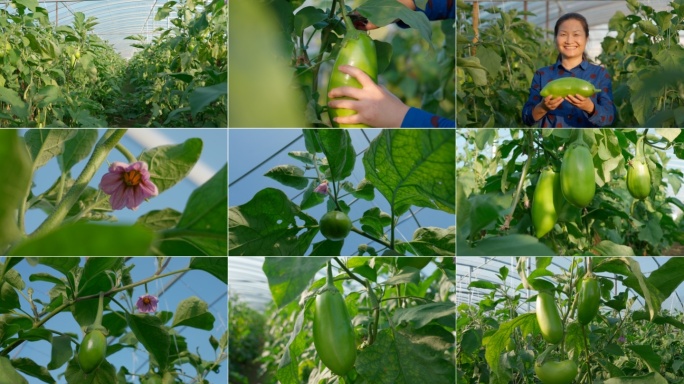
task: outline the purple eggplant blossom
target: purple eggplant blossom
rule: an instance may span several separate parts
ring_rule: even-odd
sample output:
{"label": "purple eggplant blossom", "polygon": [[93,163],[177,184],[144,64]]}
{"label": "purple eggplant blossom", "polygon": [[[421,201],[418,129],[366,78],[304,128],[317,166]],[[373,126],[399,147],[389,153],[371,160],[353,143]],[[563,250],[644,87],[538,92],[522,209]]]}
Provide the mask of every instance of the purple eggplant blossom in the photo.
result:
{"label": "purple eggplant blossom", "polygon": [[142,203],[147,198],[158,195],[158,188],[150,179],[150,174],[148,170],[147,163],[139,161],[129,165],[121,162],[115,162],[110,165],[109,172],[102,177],[100,184],[100,188],[106,193],[110,195],[110,204],[114,210],[120,210],[126,207],[132,210],[136,210]]}
{"label": "purple eggplant blossom", "polygon": [[157,311],[158,298],[150,294],[146,294],[138,298],[136,305],[138,309],[141,313],[152,313]]}
{"label": "purple eggplant blossom", "polygon": [[320,184],[314,189],[314,192],[317,193],[324,195],[327,195],[328,193],[328,183],[329,182],[325,181]]}

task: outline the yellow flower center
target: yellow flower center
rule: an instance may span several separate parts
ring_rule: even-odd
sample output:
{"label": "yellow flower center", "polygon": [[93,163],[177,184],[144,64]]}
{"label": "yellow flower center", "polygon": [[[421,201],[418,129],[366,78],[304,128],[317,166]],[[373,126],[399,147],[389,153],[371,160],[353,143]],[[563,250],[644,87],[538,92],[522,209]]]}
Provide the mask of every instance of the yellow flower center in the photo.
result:
{"label": "yellow flower center", "polygon": [[130,170],[132,171],[125,172],[123,175],[124,182],[129,186],[136,186],[140,183],[142,179],[142,175],[139,171],[135,170]]}
{"label": "yellow flower center", "polygon": [[150,298],[146,297],[144,297],[142,301],[143,301],[143,304],[148,305],[152,304],[151,303],[151,302]]}

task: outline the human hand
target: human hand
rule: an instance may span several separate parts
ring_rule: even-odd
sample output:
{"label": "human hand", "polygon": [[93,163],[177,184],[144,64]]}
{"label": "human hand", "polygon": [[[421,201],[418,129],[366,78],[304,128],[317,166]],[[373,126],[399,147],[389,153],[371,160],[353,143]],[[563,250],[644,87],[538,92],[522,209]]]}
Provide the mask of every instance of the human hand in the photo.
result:
{"label": "human hand", "polygon": [[561,97],[555,98],[554,99],[553,95],[546,96],[539,104],[546,112],[557,109],[562,103],[565,99]]}
{"label": "human hand", "polygon": [[574,95],[568,95],[565,99],[573,105],[583,110],[589,114],[593,113],[595,108],[594,104],[590,97],[584,97],[578,94]]}
{"label": "human hand", "polygon": [[[364,124],[374,127],[382,127],[395,128],[400,127],[409,107],[384,87],[374,83],[368,75],[360,69],[352,66],[344,65],[337,68],[342,72],[352,76],[361,84],[362,88],[357,88],[348,86],[335,88],[328,92],[328,107],[349,109],[358,112],[354,115],[334,118],[336,122],[342,124]],[[352,99],[337,99],[335,98],[347,97]]]}

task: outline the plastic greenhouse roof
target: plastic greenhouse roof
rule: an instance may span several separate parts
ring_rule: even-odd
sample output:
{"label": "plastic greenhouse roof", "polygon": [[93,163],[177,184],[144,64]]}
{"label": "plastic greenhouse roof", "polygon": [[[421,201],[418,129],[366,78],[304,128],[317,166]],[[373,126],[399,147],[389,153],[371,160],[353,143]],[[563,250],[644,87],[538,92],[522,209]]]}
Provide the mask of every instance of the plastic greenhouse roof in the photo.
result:
{"label": "plastic greenhouse roof", "polygon": [[[528,21],[543,28],[553,29],[556,20],[561,16],[566,13],[574,12],[582,14],[587,20],[590,26],[605,25],[616,12],[620,11],[626,14],[630,14],[626,0],[568,1],[551,0],[547,1],[510,1],[501,0],[497,1],[480,1],[479,4],[482,18],[485,14],[483,11],[490,7],[497,7],[504,10],[517,9],[522,12],[524,8],[524,3],[527,3],[527,10],[535,15],[533,16],[528,16]],[[670,0],[641,0],[642,4],[653,8],[657,11],[668,9]],[[475,2],[472,0],[466,0],[467,3]],[[548,16],[547,13],[547,4],[548,6]]]}
{"label": "plastic greenhouse roof", "polygon": [[[176,17],[176,11],[172,12],[164,19],[155,22],[156,11],[165,4],[167,0],[39,0],[39,6],[48,10],[50,21],[58,26],[69,25],[73,24],[75,12],[82,12],[87,17],[95,17],[98,23],[94,28],[93,33],[113,45],[115,50],[125,58],[129,58],[138,50],[130,45],[136,42],[132,40],[125,40],[126,36],[141,35],[146,37],[147,41],[161,32],[157,28],[166,28],[170,26],[169,20]],[[0,8],[5,8],[9,6],[10,1],[0,1]]]}
{"label": "plastic greenhouse roof", "polygon": [[[508,268],[508,276],[505,283],[510,289],[509,294],[521,294],[523,299],[517,309],[519,313],[533,311],[535,306],[534,301],[525,303],[526,299],[534,295],[538,292],[524,289],[518,291],[514,290],[522,283],[516,269],[516,257],[500,257],[457,257],[456,270],[456,300],[457,306],[463,304],[477,305],[481,299],[488,295],[490,291],[477,288],[468,288],[470,283],[479,280],[484,280],[494,284],[502,284],[501,280],[497,276],[500,272],[500,268],[504,267]],[[662,304],[662,309],[684,311],[684,285],[680,285]],[[647,276],[671,258],[666,256],[636,258],[638,259],[643,274]],[[571,257],[553,257],[552,265],[547,268],[557,274],[561,268],[565,269],[570,266]],[[527,274],[531,273],[530,264],[534,268],[534,258],[529,258]],[[637,308],[641,307],[644,302],[642,297],[638,296]],[[604,277],[614,277],[612,273],[602,272],[598,274]],[[614,280],[620,292],[624,287],[618,281]],[[635,296],[634,292],[630,292],[630,297]],[[500,297],[500,293],[496,294]]]}

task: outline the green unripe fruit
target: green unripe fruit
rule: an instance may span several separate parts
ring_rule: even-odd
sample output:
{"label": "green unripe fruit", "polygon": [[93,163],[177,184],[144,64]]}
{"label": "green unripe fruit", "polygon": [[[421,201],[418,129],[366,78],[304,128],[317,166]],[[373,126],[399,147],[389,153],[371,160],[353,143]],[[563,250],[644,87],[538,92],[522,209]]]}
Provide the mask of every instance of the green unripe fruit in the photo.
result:
{"label": "green unripe fruit", "polygon": [[548,343],[557,344],[562,340],[564,332],[561,318],[553,296],[552,294],[542,291],[537,295],[536,306],[536,316],[543,337]]}
{"label": "green unripe fruit", "polygon": [[316,298],[313,327],[314,345],[317,353],[323,363],[334,373],[342,376],[353,368],[356,360],[356,344],[354,331],[344,299],[338,289],[332,283],[332,273],[329,264],[327,284],[319,293]]}
{"label": "green unripe fruit", "polygon": [[557,213],[560,209],[562,194],[560,186],[560,176],[549,167],[544,169],[540,176],[535,189],[531,209],[532,221],[535,228],[537,238],[540,238],[553,229],[558,217]]}
{"label": "green unripe fruit", "polygon": [[[377,75],[378,71],[377,62],[377,55],[374,42],[366,33],[359,33],[357,38],[346,38],[341,42],[342,46],[335,61],[328,85],[328,92],[335,88],[347,86],[358,88],[362,88],[361,84],[353,76],[340,72],[338,68],[342,65],[350,65],[358,68],[365,72],[373,81],[377,83]],[[356,111],[348,109],[334,108],[329,108],[329,113],[332,126],[336,128],[369,128],[364,124],[340,124],[332,120],[336,117],[355,115]]]}
{"label": "green unripe fruit", "polygon": [[598,280],[594,277],[584,277],[581,288],[579,292],[578,305],[578,319],[581,324],[586,325],[591,322],[598,312],[600,304],[600,292]]}
{"label": "green unripe fruit", "polygon": [[596,187],[595,180],[595,174],[593,162],[593,158],[589,149],[585,144],[574,142],[565,152],[560,172],[560,181],[562,193],[566,200],[575,206],[581,208],[588,206],[591,202],[594,196]]}
{"label": "green unripe fruit", "polygon": [[651,181],[649,168],[645,160],[642,158],[640,159],[633,159],[630,163],[627,175],[627,188],[631,195],[636,199],[644,199],[649,196],[651,189]]}
{"label": "green unripe fruit", "polygon": [[400,270],[407,266],[420,270],[426,266],[433,259],[430,257],[397,257],[397,266]]}
{"label": "green unripe fruit", "polygon": [[100,330],[93,330],[86,335],[83,340],[79,349],[78,356],[78,361],[84,373],[90,373],[93,371],[105,360],[107,345],[106,337]]}
{"label": "green unripe fruit", "polygon": [[331,211],[327,213],[320,219],[319,224],[321,232],[326,238],[332,241],[340,241],[347,237],[352,227],[352,222],[346,214],[340,211]]}
{"label": "green unripe fruit", "polygon": [[570,77],[566,77],[551,81],[545,85],[540,94],[543,98],[552,95],[556,98],[561,97],[565,97],[569,95],[574,95],[578,94],[585,97],[589,97],[596,93],[601,92],[601,90],[594,88],[594,85],[587,81],[578,78]]}
{"label": "green unripe fruit", "polygon": [[565,360],[567,361],[553,362],[547,362],[542,365],[535,364],[535,372],[537,376],[542,382],[544,384],[571,384],[574,379],[577,375],[578,365],[572,360]]}

